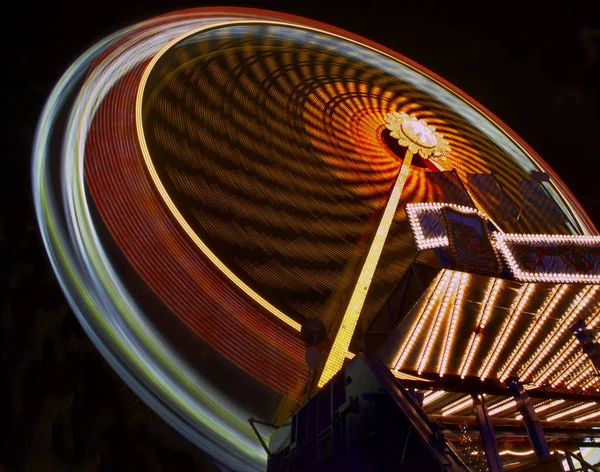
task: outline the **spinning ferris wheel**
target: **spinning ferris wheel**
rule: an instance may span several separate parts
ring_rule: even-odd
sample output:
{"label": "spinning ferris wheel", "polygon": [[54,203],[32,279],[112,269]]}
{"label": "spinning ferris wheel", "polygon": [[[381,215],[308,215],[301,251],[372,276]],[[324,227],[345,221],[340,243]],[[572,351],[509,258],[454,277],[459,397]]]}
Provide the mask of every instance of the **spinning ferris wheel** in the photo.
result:
{"label": "spinning ferris wheel", "polygon": [[[571,193],[535,152],[487,110],[438,76],[396,53],[356,35],[306,19],[257,10],[214,8],[182,11],[148,20],[104,39],[79,58],[56,86],[40,120],[34,152],[34,185],[37,214],[46,247],[67,297],[94,344],[135,391],[174,426],[225,463],[242,470],[264,467],[266,456],[245,421],[251,414],[282,423],[303,400],[322,387],[352,358],[367,349],[364,335],[415,261],[432,266],[439,265],[430,249],[440,247],[440,235],[419,214],[441,202],[452,209],[482,216],[496,233],[592,238],[596,229]],[[542,383],[559,378],[559,370],[547,375],[537,372],[566,344],[558,342],[538,364],[518,341],[514,345],[518,352],[495,358],[487,354],[507,343],[497,320],[498,339],[475,349],[470,327],[461,328],[457,317],[422,298],[420,311],[407,314],[414,344],[400,342],[391,362],[399,376],[503,378],[525,364],[531,378]],[[438,305],[458,306],[471,281],[493,273],[470,276],[439,272],[430,293],[455,293],[453,300],[440,298]],[[305,360],[306,346],[300,334],[303,323],[317,317],[327,329],[316,368],[308,369]],[[518,279],[509,289],[529,297],[565,296],[571,304],[581,293],[573,288],[539,288],[527,283],[553,279]],[[442,328],[454,322],[471,358],[451,354],[452,338]],[[483,281],[483,293],[467,295],[485,301],[509,286]],[[596,279],[572,279],[588,283],[590,317],[595,313]],[[536,310],[525,305],[506,299],[507,310]],[[498,243],[497,261],[511,239]],[[436,354],[435,343],[449,345]],[[514,328],[527,334],[527,325]],[[540,340],[555,328],[549,325]]]}

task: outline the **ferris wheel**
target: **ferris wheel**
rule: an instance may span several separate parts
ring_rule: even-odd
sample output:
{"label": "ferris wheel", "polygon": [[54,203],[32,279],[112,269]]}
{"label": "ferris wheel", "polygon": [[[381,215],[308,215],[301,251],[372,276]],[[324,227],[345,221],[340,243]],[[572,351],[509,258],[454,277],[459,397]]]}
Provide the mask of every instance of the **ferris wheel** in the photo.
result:
{"label": "ferris wheel", "polygon": [[[438,76],[397,53],[351,33],[299,17],[252,9],[200,8],[160,16],[113,34],[84,53],[62,77],[49,99],[39,123],[34,152],[34,186],[36,210],[46,247],[63,289],[85,330],[113,367],[142,398],[185,435],[232,468],[247,470],[263,468],[267,458],[245,422],[250,414],[281,422],[301,399],[325,384],[345,362],[366,349],[360,334],[375,317],[414,260],[431,260],[416,243],[407,206],[447,202],[485,215],[499,232],[591,236],[597,231],[575,198],[541,158],[489,111]],[[301,328],[308,319],[320,319],[326,329],[317,368],[308,368]]]}

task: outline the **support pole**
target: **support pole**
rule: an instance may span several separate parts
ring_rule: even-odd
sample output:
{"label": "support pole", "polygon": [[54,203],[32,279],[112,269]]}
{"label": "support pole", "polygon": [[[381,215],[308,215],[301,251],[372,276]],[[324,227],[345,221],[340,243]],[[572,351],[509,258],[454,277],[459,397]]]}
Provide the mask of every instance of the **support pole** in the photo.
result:
{"label": "support pole", "polygon": [[532,445],[537,458],[539,459],[550,456],[550,450],[546,440],[545,435],[530,398],[519,379],[514,376],[506,380],[507,385],[513,394],[519,411],[523,418]]}
{"label": "support pole", "polygon": [[408,389],[408,392],[410,396],[417,405],[421,408],[423,408],[424,394],[421,392],[415,389]]}
{"label": "support pole", "polygon": [[580,343],[582,348],[592,363],[596,372],[596,375],[600,375],[600,348],[596,343],[594,337],[587,331],[587,327],[584,320],[580,319],[571,326],[571,330]]}
{"label": "support pole", "polygon": [[567,462],[569,469],[570,472],[574,472],[577,470],[574,464],[572,457],[572,455],[567,452],[569,451],[565,451],[565,458]]}
{"label": "support pole", "polygon": [[403,189],[409,175],[413,154],[407,150],[401,167],[381,217],[371,245],[368,251],[338,331],[326,361],[318,383],[318,388],[322,388],[341,368],[358,322],[361,317],[362,309],[381,254],[399,204]]}
{"label": "support pole", "polygon": [[473,407],[480,433],[482,445],[485,453],[489,471],[492,472],[503,472],[503,465],[500,456],[493,427],[485,404],[483,398],[478,395],[472,394],[473,402]]}
{"label": "support pole", "polygon": [[269,458],[273,455],[272,454],[269,449],[262,436],[258,430],[255,425],[257,423],[263,425],[269,426],[278,430],[277,426],[270,423],[255,419],[254,417],[250,417],[248,421],[255,434]]}

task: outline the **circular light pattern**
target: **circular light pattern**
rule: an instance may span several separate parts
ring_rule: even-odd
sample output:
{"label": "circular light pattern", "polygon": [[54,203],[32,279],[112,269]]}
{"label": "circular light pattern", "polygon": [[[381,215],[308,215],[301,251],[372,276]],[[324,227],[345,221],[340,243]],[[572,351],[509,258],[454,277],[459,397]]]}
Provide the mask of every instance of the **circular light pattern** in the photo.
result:
{"label": "circular light pattern", "polygon": [[419,153],[423,158],[436,160],[441,159],[446,160],[446,155],[450,152],[450,148],[441,133],[436,132],[434,126],[429,126],[425,120],[420,120],[413,116],[402,112],[393,112],[386,115],[387,124],[386,127],[391,131],[390,135],[397,139],[399,144],[407,148],[413,154]]}
{"label": "circular light pattern", "polygon": [[386,119],[387,123],[386,127],[391,131],[390,135],[398,140],[400,145],[407,148],[413,154],[418,153],[424,158],[430,158],[434,160],[441,159],[445,160],[447,154],[451,151],[448,142],[441,133],[436,132],[434,127],[428,125],[425,120],[420,120],[415,117],[404,112],[392,112],[387,114]]}
{"label": "circular light pattern", "polygon": [[[308,375],[300,326],[306,318],[320,318],[334,339],[347,296],[402,162],[385,143],[389,115],[416,117],[401,124],[402,132],[427,158],[453,151],[430,168],[413,166],[407,179],[401,203],[445,202],[444,189],[428,182],[430,172],[455,169],[458,175],[493,172],[513,200],[519,196],[516,182],[535,170],[550,172],[542,161],[488,112],[441,79],[398,54],[350,33],[301,18],[257,10],[217,8],[186,10],[148,20],[104,39],[80,57],[58,82],[41,116],[34,149],[33,180],[37,215],[44,241],[60,283],[84,328],[109,362],[138,394],[176,428],[228,466],[240,470],[264,469],[266,457],[245,419],[250,416],[285,417],[306,386]],[[396,214],[363,308],[367,318],[376,313],[416,254],[403,203]],[[594,233],[593,224],[554,174],[549,192],[567,215],[570,227],[550,227],[534,215],[523,216],[530,232]],[[361,348],[358,338],[349,347],[353,353]]]}
{"label": "circular light pattern", "polygon": [[402,129],[406,136],[413,142],[421,147],[432,148],[436,146],[437,140],[434,134],[426,125],[416,121],[406,121],[402,123]]}

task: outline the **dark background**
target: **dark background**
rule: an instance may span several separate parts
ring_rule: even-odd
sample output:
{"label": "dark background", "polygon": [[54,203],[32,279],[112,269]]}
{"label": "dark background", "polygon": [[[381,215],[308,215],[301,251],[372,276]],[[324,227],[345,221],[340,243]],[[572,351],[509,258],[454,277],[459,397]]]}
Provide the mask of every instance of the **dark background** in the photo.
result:
{"label": "dark background", "polygon": [[[132,393],[99,356],[79,326],[55,280],[44,251],[33,214],[30,179],[31,148],[37,120],[47,96],[62,73],[88,46],[113,31],[159,14],[203,4],[179,1],[134,2],[111,0],[95,3],[70,0],[56,3],[13,3],[11,12],[4,17],[4,80],[2,141],[4,150],[0,228],[1,305],[0,310],[0,470],[216,470],[206,457],[169,428]],[[596,224],[600,224],[600,186],[597,182],[600,152],[600,16],[592,9],[595,2],[566,4],[558,8],[546,2],[447,3],[370,0],[362,3],[328,2],[237,2],[238,6],[266,8],[305,16],[352,31],[389,47],[426,66],[468,93],[510,126],[543,157],[573,191]]]}

